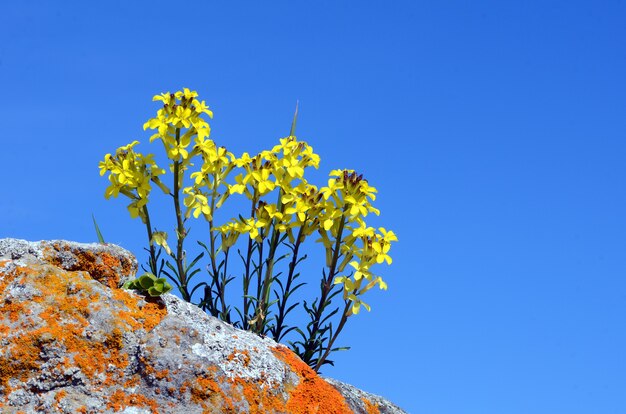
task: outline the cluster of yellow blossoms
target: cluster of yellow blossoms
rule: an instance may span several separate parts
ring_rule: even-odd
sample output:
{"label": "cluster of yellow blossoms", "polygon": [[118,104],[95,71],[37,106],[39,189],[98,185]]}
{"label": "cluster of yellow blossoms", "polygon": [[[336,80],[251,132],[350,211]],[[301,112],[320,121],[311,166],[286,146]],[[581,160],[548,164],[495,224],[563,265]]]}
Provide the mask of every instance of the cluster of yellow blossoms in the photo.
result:
{"label": "cluster of yellow blossoms", "polygon": [[[353,274],[335,277],[334,284],[343,284],[344,299],[352,301],[352,314],[358,313],[361,305],[369,311],[371,307],[361,300],[361,296],[367,291],[378,284],[380,288],[386,290],[387,285],[380,276],[373,275],[369,269],[373,264],[385,261],[391,265],[391,258],[387,255],[392,241],[397,241],[395,234],[381,227],[378,234],[372,227],[367,227],[364,219],[370,212],[379,215],[379,210],[371,205],[370,200],[375,200],[376,188],[369,186],[367,181],[353,170],[336,170],[331,172],[328,185],[320,190],[325,201],[326,218],[320,230],[321,240],[326,248],[327,265],[332,262],[333,242],[337,240],[342,240],[341,252],[344,257],[338,267],[338,272],[344,272],[347,264],[354,268]],[[384,256],[372,255],[371,250],[380,249]],[[352,260],[355,256],[359,260]]]}
{"label": "cluster of yellow blossoms", "polygon": [[[144,129],[156,130],[149,140],[161,139],[174,174],[174,188],[184,193],[185,219],[203,216],[221,236],[221,249],[225,251],[234,245],[241,234],[248,234],[251,239],[263,243],[272,231],[287,235],[293,244],[318,231],[326,251],[327,267],[334,267],[334,284],[343,284],[343,298],[352,302],[352,314],[358,313],[361,305],[370,309],[359,297],[377,284],[382,290],[388,287],[381,277],[373,274],[370,269],[374,264],[391,263],[389,254],[390,244],[398,239],[392,231],[367,227],[364,219],[369,213],[380,214],[370,203],[375,199],[376,189],[353,170],[333,170],[326,186],[319,189],[304,179],[306,167],[319,168],[320,158],[306,142],[298,141],[295,136],[286,137],[270,150],[251,156],[247,153],[238,158],[209,139],[210,127],[201,115],[213,116],[204,101],[198,101],[196,92],[186,88],[182,91],[157,95],[152,100],[164,102],[156,116],[144,123]],[[109,172],[110,186],[106,189],[105,197],[117,197],[120,192],[133,200],[128,207],[132,217],[143,216],[142,211],[147,202],[152,183],[156,184],[167,194],[173,194],[158,178],[165,172],[155,164],[152,155],[144,156],[132,150],[138,142],[134,142],[117,150],[116,155],[107,154],[100,164],[100,175]],[[214,211],[232,194],[242,194],[252,201],[252,217],[240,217],[220,226],[213,226]],[[202,160],[200,168],[189,176],[191,185],[184,187],[184,172],[193,165],[190,161],[198,155]],[[168,250],[165,232],[156,232],[155,242]],[[276,203],[267,202],[267,195],[278,190]],[[241,170],[230,184],[228,176],[235,169]],[[343,275],[348,264],[352,270],[350,274]]]}
{"label": "cluster of yellow blossoms", "polygon": [[[189,158],[188,148],[194,135],[200,142],[210,134],[210,126],[200,115],[205,114],[212,118],[213,114],[203,101],[196,100],[197,92],[184,88],[184,90],[173,93],[165,93],[154,96],[153,101],[162,101],[164,104],[163,108],[159,109],[156,117],[149,120],[144,124],[144,129],[154,129],[158,131],[149,138],[151,143],[157,138],[162,140],[169,159],[178,161]],[[184,129],[188,130],[181,135],[180,131]]]}
{"label": "cluster of yellow blossoms", "polygon": [[140,143],[134,140],[132,143],[117,149],[115,155],[106,154],[104,160],[99,164],[101,176],[108,172],[110,173],[109,177],[110,185],[105,192],[105,198],[116,197],[121,193],[132,200],[128,207],[128,209],[132,218],[140,217],[145,220],[144,208],[148,201],[148,197],[151,191],[151,182],[155,183],[161,187],[166,188],[157,176],[164,174],[164,170],[158,167],[153,159],[153,155],[144,156],[140,153],[135,153],[133,147]]}

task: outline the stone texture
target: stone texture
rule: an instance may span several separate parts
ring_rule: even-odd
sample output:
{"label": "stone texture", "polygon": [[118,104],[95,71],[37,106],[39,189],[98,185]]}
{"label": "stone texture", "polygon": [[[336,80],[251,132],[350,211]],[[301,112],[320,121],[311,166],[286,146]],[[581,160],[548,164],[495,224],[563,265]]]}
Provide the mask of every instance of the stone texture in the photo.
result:
{"label": "stone texture", "polygon": [[207,315],[198,308],[170,294],[156,299],[118,288],[128,279],[135,276],[138,264],[132,254],[114,245],[84,244],[61,241],[30,242],[12,239],[0,239],[0,413],[124,413],[128,414],[177,413],[404,413],[400,409],[384,399],[339,382],[321,378],[287,348],[271,340],[233,327]]}
{"label": "stone texture", "polygon": [[334,387],[342,394],[351,410],[356,413],[371,413],[390,414],[403,413],[404,411],[399,407],[382,397],[361,390],[353,386],[334,379],[323,378]]}

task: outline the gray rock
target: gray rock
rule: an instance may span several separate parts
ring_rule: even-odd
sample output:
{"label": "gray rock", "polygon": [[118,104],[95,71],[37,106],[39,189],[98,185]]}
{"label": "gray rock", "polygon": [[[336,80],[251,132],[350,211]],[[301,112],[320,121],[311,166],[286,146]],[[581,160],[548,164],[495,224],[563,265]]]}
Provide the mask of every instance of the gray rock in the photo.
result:
{"label": "gray rock", "polygon": [[309,413],[404,413],[386,400],[337,381],[322,379],[285,347],[268,338],[237,329],[204,313],[201,309],[170,294],[152,298],[118,288],[136,273],[137,263],[130,253],[116,246],[55,241],[30,242],[12,239],[0,239],[0,413],[120,413],[133,414],[162,413]]}

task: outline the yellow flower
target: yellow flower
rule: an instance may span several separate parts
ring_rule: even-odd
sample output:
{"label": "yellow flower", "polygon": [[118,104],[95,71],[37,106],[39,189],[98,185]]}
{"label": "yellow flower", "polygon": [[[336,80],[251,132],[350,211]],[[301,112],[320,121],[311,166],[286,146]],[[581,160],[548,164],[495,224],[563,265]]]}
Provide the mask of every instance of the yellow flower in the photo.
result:
{"label": "yellow flower", "polygon": [[136,199],[130,203],[127,207],[128,210],[131,216],[131,218],[135,218],[140,217],[144,222],[145,220],[145,215],[143,209],[143,208],[147,203],[147,198],[142,198],[144,199]]}
{"label": "yellow flower", "polygon": [[[210,135],[210,125],[199,115],[206,114],[212,117],[212,113],[203,101],[197,101],[197,92],[184,88],[183,91],[178,91],[174,93],[165,93],[154,96],[153,101],[162,101],[164,106],[157,111],[156,117],[149,119],[144,125],[144,129],[155,129],[159,131],[150,137],[150,142],[157,138],[163,141],[169,158],[175,161],[186,160],[189,156],[188,147],[194,135],[200,142]],[[175,135],[186,127],[187,131],[178,140]]]}
{"label": "yellow flower", "polygon": [[167,254],[171,254],[171,250],[167,243],[168,234],[166,232],[162,231],[156,231],[152,233],[152,237],[151,242],[155,243],[160,246],[164,248],[167,253]]}
{"label": "yellow flower", "polygon": [[254,182],[258,189],[261,196],[266,194],[271,191],[276,187],[276,183],[270,179],[271,171],[269,168],[262,168],[259,170],[255,170],[250,174]]}
{"label": "yellow flower", "polygon": [[190,100],[198,96],[198,95],[196,91],[191,91],[191,90],[187,88],[183,88],[183,90],[182,92],[178,91],[176,96],[179,100],[182,97],[187,100]]}
{"label": "yellow flower", "polygon": [[208,115],[211,119],[213,117],[213,113],[208,107],[205,103],[205,101],[201,101],[195,100],[194,99],[193,104],[197,113],[200,114],[204,113]]}
{"label": "yellow flower", "polygon": [[362,306],[368,311],[372,311],[371,310],[370,306],[355,295],[353,294],[352,294],[348,296],[348,300],[352,301],[351,313],[355,315],[359,313],[360,309],[361,305]]}
{"label": "yellow flower", "polygon": [[388,242],[397,241],[399,241],[398,240],[394,232],[392,231],[388,231],[384,228],[383,227],[379,227],[378,231],[379,230],[383,236],[383,239]]}
{"label": "yellow flower", "polygon": [[375,231],[376,230],[372,227],[366,227],[364,223],[363,224],[353,230],[352,235],[355,237],[374,237]]}
{"label": "yellow flower", "polygon": [[348,264],[353,267],[356,271],[353,276],[356,281],[360,280],[363,276],[367,279],[371,279],[371,274],[369,270],[369,264],[367,263],[359,263],[355,261],[353,261]]}
{"label": "yellow flower", "polygon": [[241,157],[236,159],[235,162],[237,166],[238,167],[242,167],[245,165],[249,165],[253,160],[246,151],[245,151]]}
{"label": "yellow flower", "polygon": [[232,194],[238,193],[239,194],[243,194],[246,187],[247,182],[245,180],[243,175],[241,174],[240,174],[235,177],[237,184],[231,185],[229,185],[229,193]]}
{"label": "yellow flower", "polygon": [[199,191],[194,190],[192,187],[187,187],[182,192],[188,195],[184,201],[184,205],[188,208],[185,216],[188,217],[191,213],[192,209],[194,218],[198,218],[202,213],[207,220],[211,220],[211,209],[208,203],[208,198],[203,194]]}
{"label": "yellow flower", "polygon": [[144,156],[134,151],[134,147],[139,144],[138,140],[117,149],[114,157],[110,154],[105,155],[105,159],[99,164],[101,176],[109,172],[108,178],[111,185],[105,190],[105,198],[116,197],[121,193],[133,200],[128,208],[132,218],[141,217],[144,221],[143,212],[143,207],[147,203],[147,199],[151,189],[151,182],[155,182],[159,187],[163,188],[158,176],[164,174],[164,170],[158,167],[153,159],[153,155]]}
{"label": "yellow flower", "polygon": [[387,253],[390,248],[390,243],[382,239],[377,241],[372,244],[372,247],[376,253],[376,262],[381,263],[385,260],[389,266],[392,262],[391,257]]}
{"label": "yellow flower", "polygon": [[250,238],[258,241],[262,241],[262,236],[259,232],[259,228],[264,226],[255,221],[254,218],[248,218],[246,219],[240,219],[235,225],[236,230],[241,234],[248,233]]}
{"label": "yellow flower", "polygon": [[226,251],[235,244],[240,234],[237,223],[229,222],[215,229],[220,232],[222,241],[221,246],[222,250]]}

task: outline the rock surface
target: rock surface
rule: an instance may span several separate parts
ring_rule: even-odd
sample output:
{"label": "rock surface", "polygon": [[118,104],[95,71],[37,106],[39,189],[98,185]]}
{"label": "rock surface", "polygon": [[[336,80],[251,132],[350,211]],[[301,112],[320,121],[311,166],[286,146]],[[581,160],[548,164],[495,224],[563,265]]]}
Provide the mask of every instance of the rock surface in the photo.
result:
{"label": "rock surface", "polygon": [[28,242],[14,239],[0,239],[0,413],[115,413],[138,414],[161,413],[405,413],[387,400],[336,381],[321,378],[287,348],[271,340],[233,327],[207,315],[198,308],[170,294],[154,299],[118,287],[136,274],[137,262],[133,255],[118,246],[57,241]]}

